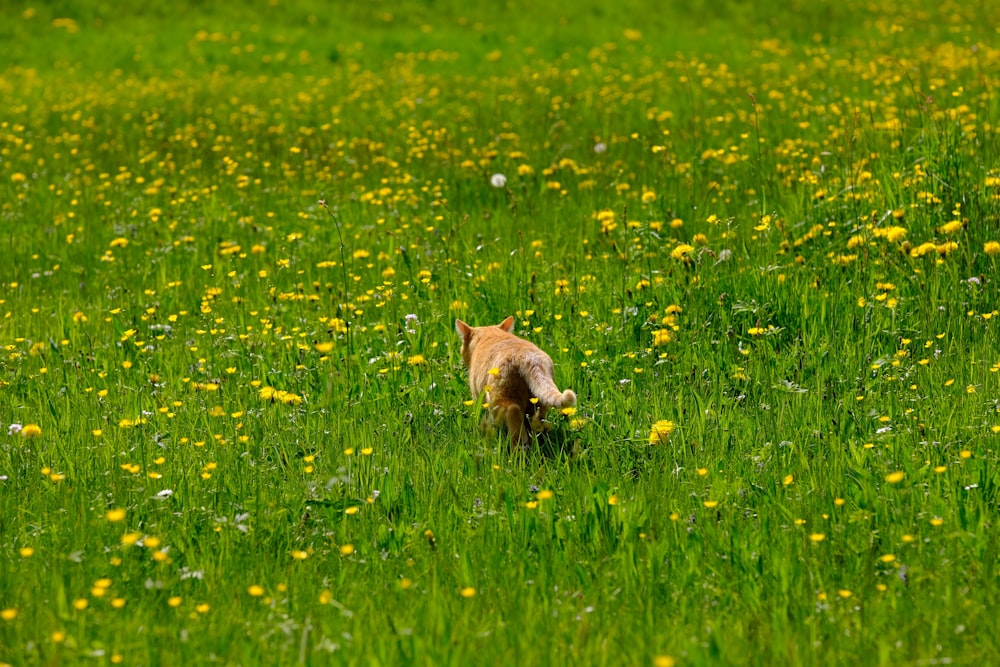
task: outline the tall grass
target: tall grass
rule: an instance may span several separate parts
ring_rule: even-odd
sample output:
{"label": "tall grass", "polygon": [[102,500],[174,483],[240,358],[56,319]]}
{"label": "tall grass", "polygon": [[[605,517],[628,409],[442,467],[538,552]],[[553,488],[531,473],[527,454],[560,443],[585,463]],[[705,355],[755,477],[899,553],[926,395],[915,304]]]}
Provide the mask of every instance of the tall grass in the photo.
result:
{"label": "tall grass", "polygon": [[[996,267],[1000,254],[996,10],[990,3],[690,3],[684,8],[503,4],[471,8],[461,3],[180,5],[153,1],[134,11],[88,2],[2,9],[5,61],[0,79],[0,248],[8,260],[0,282],[0,664],[677,664],[988,664],[996,660],[998,359]],[[452,322],[495,323],[513,313],[518,331],[554,356],[558,383],[581,398],[529,452],[511,451],[501,434],[480,433],[481,408],[468,392]]]}

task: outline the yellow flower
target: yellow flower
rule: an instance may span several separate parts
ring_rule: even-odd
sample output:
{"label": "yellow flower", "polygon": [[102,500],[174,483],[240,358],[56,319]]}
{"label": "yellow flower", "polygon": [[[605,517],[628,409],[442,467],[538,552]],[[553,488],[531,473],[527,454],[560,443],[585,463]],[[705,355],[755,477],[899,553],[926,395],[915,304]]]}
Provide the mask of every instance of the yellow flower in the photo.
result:
{"label": "yellow flower", "polygon": [[990,256],[994,256],[1000,254],[1000,242],[994,241],[989,241],[984,243],[983,249],[984,253]]}
{"label": "yellow flower", "polygon": [[905,473],[901,471],[897,471],[886,475],[885,479],[887,483],[894,484],[901,482],[905,476]]}
{"label": "yellow flower", "polygon": [[476,596],[476,588],[469,586],[467,587],[463,587],[460,591],[461,596],[465,598],[470,598]]}
{"label": "yellow flower", "polygon": [[649,444],[658,444],[666,441],[676,428],[675,422],[668,420],[660,420],[653,425],[649,437]]}
{"label": "yellow flower", "polygon": [[22,428],[21,433],[22,437],[36,437],[41,435],[41,429],[38,425],[33,423],[29,423]]}
{"label": "yellow flower", "polygon": [[110,509],[106,514],[106,519],[110,522],[116,522],[124,520],[126,516],[125,510],[120,508]]}
{"label": "yellow flower", "polygon": [[944,234],[952,234],[962,229],[963,225],[962,221],[958,220],[954,220],[947,223],[939,227],[938,231]]}
{"label": "yellow flower", "polygon": [[255,597],[259,597],[263,595],[265,591],[260,585],[255,584],[248,587],[247,591],[249,595]]}
{"label": "yellow flower", "polygon": [[674,335],[670,330],[664,329],[653,331],[653,344],[656,346],[664,345],[674,340]]}
{"label": "yellow flower", "polygon": [[825,540],[825,534],[821,533],[814,533],[809,535],[810,541],[815,542],[820,542]]}
{"label": "yellow flower", "polygon": [[690,259],[690,255],[694,252],[695,248],[691,245],[682,243],[675,247],[670,254],[673,259],[682,261]]}
{"label": "yellow flower", "polygon": [[546,500],[552,498],[554,494],[551,490],[540,490],[536,495],[537,500]]}
{"label": "yellow flower", "polygon": [[704,501],[703,502],[703,506],[708,509],[710,509],[714,508],[718,506],[718,501],[708,500]]}
{"label": "yellow flower", "polygon": [[346,544],[341,546],[339,550],[342,555],[347,556],[353,554],[355,551],[355,547],[351,544]]}
{"label": "yellow flower", "polygon": [[5,621],[10,621],[17,617],[18,611],[13,608],[8,608],[6,609],[0,610],[0,619],[3,619]]}

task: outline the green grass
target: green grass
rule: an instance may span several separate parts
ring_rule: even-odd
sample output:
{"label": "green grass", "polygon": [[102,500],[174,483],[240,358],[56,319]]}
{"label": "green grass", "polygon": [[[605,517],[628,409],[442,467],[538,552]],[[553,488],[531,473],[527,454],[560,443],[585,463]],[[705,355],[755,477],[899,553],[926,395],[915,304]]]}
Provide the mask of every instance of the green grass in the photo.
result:
{"label": "green grass", "polygon": [[[0,10],[0,221],[0,482],[0,664],[533,664],[642,665],[989,664],[997,662],[998,455],[1000,196],[998,7],[986,2],[690,3],[675,9],[633,2],[613,11],[599,2],[568,13],[560,3],[293,3],[151,3],[137,12],[105,3],[48,3]],[[524,453],[479,430],[480,409],[469,396],[453,322],[496,323],[513,313],[517,331],[553,355],[558,385],[580,395],[576,414],[554,416],[551,435]],[[651,430],[664,419],[674,430],[652,445]]]}

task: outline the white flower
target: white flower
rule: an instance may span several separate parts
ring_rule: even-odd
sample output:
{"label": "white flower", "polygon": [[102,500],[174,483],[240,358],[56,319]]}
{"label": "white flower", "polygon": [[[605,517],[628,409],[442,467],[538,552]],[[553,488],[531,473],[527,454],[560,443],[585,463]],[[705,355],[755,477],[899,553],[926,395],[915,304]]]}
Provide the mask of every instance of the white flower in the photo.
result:
{"label": "white flower", "polygon": [[490,178],[490,182],[492,186],[498,188],[504,188],[507,182],[507,178],[504,174],[500,173],[494,173]]}
{"label": "white flower", "polygon": [[607,145],[603,142],[599,142],[595,144],[593,149],[595,153],[600,154],[604,153],[607,149]]}
{"label": "white flower", "polygon": [[12,423],[9,427],[8,431],[8,435],[16,435],[22,431],[22,425],[17,423]]}
{"label": "white flower", "polygon": [[171,489],[163,489],[155,495],[155,498],[160,499],[165,499],[171,497],[175,492]]}

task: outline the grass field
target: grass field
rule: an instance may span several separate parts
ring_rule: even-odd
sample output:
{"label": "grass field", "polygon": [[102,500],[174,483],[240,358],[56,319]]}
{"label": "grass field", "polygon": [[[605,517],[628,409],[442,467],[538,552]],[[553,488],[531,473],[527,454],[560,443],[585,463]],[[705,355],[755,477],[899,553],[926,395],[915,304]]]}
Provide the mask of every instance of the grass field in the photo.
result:
{"label": "grass field", "polygon": [[[0,346],[0,665],[342,664],[347,665],[997,665],[1000,461],[1000,137],[1000,4],[982,1],[591,3],[430,1],[335,3],[144,2],[138,9],[93,1],[3,5],[0,26]],[[479,429],[481,407],[467,386],[453,319],[492,325],[513,313],[517,332],[552,354],[559,388],[574,388],[581,401],[526,453]]]}

